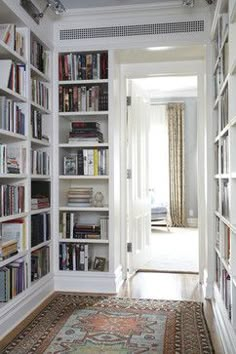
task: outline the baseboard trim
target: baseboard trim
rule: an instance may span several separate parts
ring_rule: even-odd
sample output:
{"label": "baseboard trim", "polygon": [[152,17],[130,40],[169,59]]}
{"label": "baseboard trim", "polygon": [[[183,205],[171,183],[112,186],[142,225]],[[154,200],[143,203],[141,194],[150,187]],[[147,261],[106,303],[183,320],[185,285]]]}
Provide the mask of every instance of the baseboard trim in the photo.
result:
{"label": "baseboard trim", "polygon": [[25,291],[17,297],[8,303],[2,308],[2,312],[0,316],[0,353],[2,347],[7,345],[7,342],[10,342],[14,336],[18,334],[22,328],[22,323],[23,325],[34,318],[36,315],[34,311],[38,309],[40,310],[45,306],[45,302],[50,301],[52,295],[54,291],[53,286],[52,276],[51,274],[42,279],[38,282],[40,283],[34,285],[29,289]]}
{"label": "baseboard trim", "polygon": [[215,286],[214,291],[214,298],[212,301],[212,307],[216,323],[218,333],[222,343],[225,353],[229,354],[233,354],[236,353],[236,336],[231,324],[227,317],[227,313],[225,309],[220,295],[218,290],[217,290]]}

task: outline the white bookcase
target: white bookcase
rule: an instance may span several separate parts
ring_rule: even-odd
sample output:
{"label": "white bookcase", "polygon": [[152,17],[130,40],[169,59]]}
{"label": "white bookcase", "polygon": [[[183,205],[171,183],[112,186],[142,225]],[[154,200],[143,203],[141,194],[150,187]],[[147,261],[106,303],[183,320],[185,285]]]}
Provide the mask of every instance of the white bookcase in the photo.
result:
{"label": "white bookcase", "polygon": [[[52,72],[51,62],[52,50],[30,28],[27,22],[21,21],[5,2],[0,1],[0,24],[7,24],[14,29],[9,36],[19,33],[8,42],[0,39],[0,162],[0,230],[0,336],[10,330],[51,291],[53,287],[52,276],[52,258],[51,215],[52,206],[50,202],[51,198],[52,156],[52,141],[51,134],[53,129],[51,92],[52,92],[51,82]],[[46,52],[45,57],[46,67],[38,65],[37,60],[32,62],[32,55],[35,49],[32,45],[37,42],[41,52]],[[33,223],[38,217],[41,223],[35,227],[43,230],[43,234],[37,237],[33,228]],[[45,199],[38,203],[36,199],[46,192],[49,202],[48,204]],[[19,48],[19,42],[23,44],[23,50]],[[33,81],[35,88],[40,91],[33,91]],[[33,111],[37,112],[34,118]],[[5,16],[7,12],[9,19]]]}
{"label": "white bookcase", "polygon": [[109,56],[107,51],[68,51],[58,53],[58,73],[59,77],[58,90],[59,111],[58,116],[58,134],[59,140],[58,145],[59,177],[59,219],[60,227],[58,241],[58,268],[60,274],[68,279],[71,275],[84,278],[88,274],[96,277],[100,274],[109,273],[109,194],[110,184],[109,161],[109,114],[108,103],[109,81]]}
{"label": "white bookcase", "polygon": [[222,333],[222,337],[227,351],[236,350],[236,253],[236,206],[235,202],[236,194],[236,156],[235,152],[236,130],[236,103],[235,105],[236,75],[235,67],[236,59],[236,27],[235,18],[236,4],[235,0],[226,1],[222,0],[217,2],[212,31],[214,40],[215,52],[214,82],[215,92],[215,101],[213,115],[215,130],[215,172],[214,181],[216,189],[215,216],[215,242],[214,246],[215,252],[215,276],[214,299],[216,312]]}

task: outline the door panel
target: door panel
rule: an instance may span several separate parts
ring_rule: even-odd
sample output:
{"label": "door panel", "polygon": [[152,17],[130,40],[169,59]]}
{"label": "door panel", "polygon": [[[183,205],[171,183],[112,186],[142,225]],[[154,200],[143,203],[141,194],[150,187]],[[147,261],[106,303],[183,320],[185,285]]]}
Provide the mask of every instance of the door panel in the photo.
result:
{"label": "door panel", "polygon": [[149,123],[149,103],[145,100],[145,96],[142,96],[142,92],[136,88],[134,83],[131,79],[131,104],[128,108],[128,137],[127,154],[128,168],[131,169],[132,177],[127,180],[128,200],[127,199],[128,221],[128,242],[132,242],[132,252],[128,253],[128,268],[130,273],[132,273],[141,267],[148,260],[149,252],[151,226],[149,186],[148,165],[148,145]]}

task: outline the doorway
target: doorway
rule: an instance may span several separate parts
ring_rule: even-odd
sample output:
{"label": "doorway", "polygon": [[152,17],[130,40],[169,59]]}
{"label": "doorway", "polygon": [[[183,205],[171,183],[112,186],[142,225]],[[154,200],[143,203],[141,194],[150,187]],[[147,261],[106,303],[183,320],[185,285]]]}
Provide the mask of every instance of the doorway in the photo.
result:
{"label": "doorway", "polygon": [[[132,177],[127,184],[128,190],[127,209],[133,228],[128,231],[135,234],[128,237],[134,242],[134,246],[137,252],[138,262],[128,254],[128,264],[133,261],[139,270],[170,272],[198,273],[199,244],[198,240],[197,219],[197,82],[197,76],[181,76],[163,76],[128,80],[127,88],[131,106],[139,105],[131,109],[128,118],[128,132],[131,126],[131,131],[128,135],[128,139],[134,140],[134,144],[143,144],[145,136],[143,133],[134,137],[134,131],[139,130],[139,124],[141,130],[148,129],[146,142],[149,147],[145,149],[141,146],[136,146],[134,158],[139,159],[132,167]],[[135,202],[129,199],[138,197],[129,191],[136,190],[136,182],[143,185],[143,190],[138,191],[145,197],[145,189],[149,191],[151,221],[147,222],[147,211],[145,211],[145,220],[144,227],[147,227],[150,236],[143,232],[141,226],[137,231],[134,227],[138,215],[132,216],[129,208],[134,208]],[[171,147],[178,150],[179,146],[176,141],[181,131],[184,137],[180,143],[181,151],[173,156],[169,153]],[[175,126],[178,130],[178,135],[171,127],[168,119],[181,120],[181,127]],[[127,149],[127,159],[129,168],[129,160],[132,153],[129,149],[135,149],[128,140]],[[143,169],[143,153],[147,155],[145,159],[148,163]],[[139,227],[142,222],[142,215],[139,215]],[[180,218],[175,215],[183,213]],[[181,106],[181,111],[175,110]],[[170,227],[171,224],[178,227]],[[145,119],[146,125],[142,124]],[[148,185],[145,184],[148,178]],[[139,101],[143,101],[142,106]],[[177,115],[172,117],[173,113]],[[143,252],[141,249],[143,243]],[[133,118],[134,122],[130,122]],[[183,176],[179,176],[182,172]]]}
{"label": "doorway", "polygon": [[[123,89],[126,87],[126,79],[130,80],[150,77],[151,76],[188,76],[192,75],[197,76],[199,84],[197,90],[197,100],[199,104],[197,114],[197,146],[198,144],[197,154],[203,154],[204,146],[204,138],[202,129],[204,118],[204,83],[203,79],[204,71],[203,63],[198,61],[191,61],[187,63],[168,63],[168,62],[149,65],[149,63],[143,64],[127,65],[121,66],[121,76],[123,84],[121,85]],[[199,250],[199,280],[203,279],[203,262],[200,261],[203,257],[204,241],[203,237],[204,233],[204,227],[202,215],[203,210],[202,205],[204,202],[204,193],[201,187],[205,184],[202,180],[202,172],[204,168],[202,160],[197,159],[197,172],[199,184],[197,190],[197,198],[199,202],[197,208],[198,215],[199,237],[197,241],[197,245]],[[126,268],[124,268],[124,274],[127,270],[127,244],[128,238],[124,238],[123,247],[124,245],[123,263]],[[127,97],[124,97],[123,106],[120,110],[124,112],[123,123],[125,132],[126,118],[126,106],[124,103]],[[127,208],[125,210],[127,199],[124,200],[123,220],[127,220]],[[142,251],[140,248],[137,250],[133,248],[132,253],[137,252],[138,257],[142,258]],[[124,194],[122,193],[123,196],[127,197],[127,184],[123,188]],[[127,229],[126,221],[123,229],[125,233]],[[137,271],[138,268],[133,267],[133,272]],[[144,245],[147,250],[148,246],[150,245]],[[126,164],[124,168],[126,171]]]}

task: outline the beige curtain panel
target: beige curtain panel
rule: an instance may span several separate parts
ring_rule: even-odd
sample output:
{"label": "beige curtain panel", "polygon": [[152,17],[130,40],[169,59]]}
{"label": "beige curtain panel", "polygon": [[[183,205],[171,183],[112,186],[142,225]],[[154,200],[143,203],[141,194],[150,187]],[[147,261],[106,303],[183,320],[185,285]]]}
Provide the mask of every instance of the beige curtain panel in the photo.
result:
{"label": "beige curtain panel", "polygon": [[185,226],[185,214],[184,181],[184,103],[170,103],[167,105],[168,121],[169,147],[169,170],[170,192],[170,213],[172,226]]}

